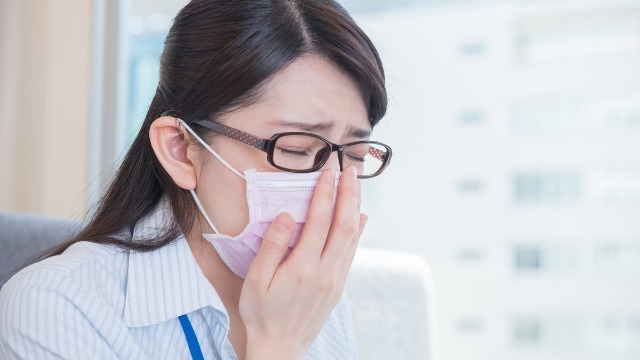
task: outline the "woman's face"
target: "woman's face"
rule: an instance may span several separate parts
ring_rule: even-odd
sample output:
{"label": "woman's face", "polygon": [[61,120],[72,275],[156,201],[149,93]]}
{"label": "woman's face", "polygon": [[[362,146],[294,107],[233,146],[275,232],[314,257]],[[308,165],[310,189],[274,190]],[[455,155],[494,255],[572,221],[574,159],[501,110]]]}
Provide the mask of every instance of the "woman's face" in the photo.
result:
{"label": "woman's face", "polygon": [[[268,82],[262,97],[256,104],[228,113],[220,119],[222,123],[262,138],[269,138],[277,132],[302,131],[315,133],[335,143],[340,144],[366,139],[361,136],[372,131],[362,92],[356,81],[319,56],[306,56],[297,59],[276,75]],[[199,158],[204,160],[198,170],[196,192],[212,222],[221,233],[236,237],[246,227],[248,220],[245,180],[232,172],[203,148]],[[281,171],[268,164],[266,153],[247,145],[223,136],[216,136],[211,147],[235,169],[241,172],[255,167],[258,171]],[[324,167],[339,170],[337,153],[333,153]],[[207,228],[200,228],[201,232],[211,232],[205,221],[199,221]]]}

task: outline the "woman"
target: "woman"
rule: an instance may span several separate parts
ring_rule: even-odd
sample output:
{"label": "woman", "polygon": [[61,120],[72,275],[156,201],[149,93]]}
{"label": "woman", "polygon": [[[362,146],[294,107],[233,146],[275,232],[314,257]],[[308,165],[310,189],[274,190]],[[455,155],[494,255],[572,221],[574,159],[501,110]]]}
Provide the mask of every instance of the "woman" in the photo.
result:
{"label": "woman", "polygon": [[87,226],[76,236],[47,255],[46,259],[22,270],[4,286],[0,295],[0,354],[1,358],[129,359],[182,358],[231,359],[354,359],[356,351],[349,309],[341,293],[367,216],[360,213],[360,179],[376,176],[388,165],[392,152],[386,145],[369,140],[372,128],[386,112],[386,96],[383,71],[377,52],[369,39],[337,3],[326,0],[192,0],[177,15],[164,44],[157,90],[139,133]]}

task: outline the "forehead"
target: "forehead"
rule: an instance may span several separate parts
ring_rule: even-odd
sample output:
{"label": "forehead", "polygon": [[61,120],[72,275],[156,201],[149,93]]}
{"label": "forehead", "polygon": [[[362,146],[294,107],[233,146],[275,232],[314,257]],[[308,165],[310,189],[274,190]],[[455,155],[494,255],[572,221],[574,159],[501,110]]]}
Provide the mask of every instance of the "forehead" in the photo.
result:
{"label": "forehead", "polygon": [[239,109],[229,114],[222,120],[228,124],[256,134],[260,131],[264,137],[266,132],[283,123],[294,123],[310,126],[321,124],[330,125],[324,127],[327,133],[341,134],[351,132],[355,129],[367,130],[371,129],[363,92],[357,81],[320,56],[305,56],[295,60],[266,83],[259,101],[248,107]]}

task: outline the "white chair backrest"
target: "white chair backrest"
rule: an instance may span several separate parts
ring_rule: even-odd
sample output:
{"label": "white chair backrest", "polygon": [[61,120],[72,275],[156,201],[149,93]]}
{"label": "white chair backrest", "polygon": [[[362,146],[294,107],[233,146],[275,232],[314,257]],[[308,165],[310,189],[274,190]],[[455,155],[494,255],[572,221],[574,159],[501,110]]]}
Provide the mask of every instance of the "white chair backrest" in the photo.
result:
{"label": "white chair backrest", "polygon": [[437,338],[433,284],[430,268],[424,259],[416,255],[385,250],[360,247],[357,252],[346,286],[347,295],[351,305],[360,359],[373,360],[401,359],[406,360],[438,360]]}

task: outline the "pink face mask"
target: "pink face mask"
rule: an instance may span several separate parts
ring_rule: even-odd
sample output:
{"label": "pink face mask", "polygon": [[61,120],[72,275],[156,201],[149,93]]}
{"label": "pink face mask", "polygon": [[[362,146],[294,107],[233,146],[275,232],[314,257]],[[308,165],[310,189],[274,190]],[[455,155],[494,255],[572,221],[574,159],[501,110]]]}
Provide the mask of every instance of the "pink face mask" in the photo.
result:
{"label": "pink face mask", "polygon": [[[200,211],[215,233],[211,234],[202,234],[205,239],[210,242],[226,265],[238,276],[245,278],[252,262],[255,258],[260,248],[265,232],[277,215],[283,212],[291,213],[296,222],[296,227],[289,246],[288,254],[297,242],[307,218],[310,205],[318,179],[322,172],[304,173],[274,172],[259,172],[254,169],[247,170],[242,174],[227,163],[183,122],[179,119],[185,127],[202,145],[228,168],[236,174],[246,180],[246,191],[249,213],[249,222],[243,231],[238,235],[234,237],[222,234],[218,231],[204,209],[195,192],[191,190],[192,195]],[[339,178],[337,173],[334,194],[334,207]]]}

